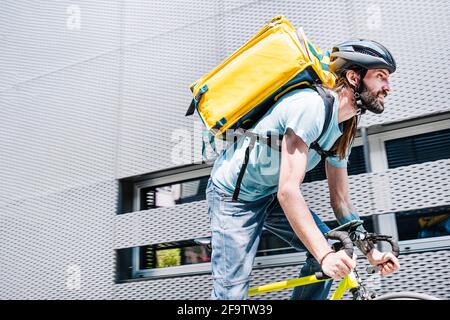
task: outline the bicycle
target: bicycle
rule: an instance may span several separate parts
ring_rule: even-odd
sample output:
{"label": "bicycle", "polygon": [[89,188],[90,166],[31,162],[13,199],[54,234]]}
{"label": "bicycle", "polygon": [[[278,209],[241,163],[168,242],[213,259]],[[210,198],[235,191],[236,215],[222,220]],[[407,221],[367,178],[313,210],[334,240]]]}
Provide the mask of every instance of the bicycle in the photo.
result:
{"label": "bicycle", "polygon": [[[353,296],[353,300],[441,300],[430,295],[406,291],[386,294],[377,297],[374,291],[369,290],[355,268],[352,272],[342,279],[335,292],[331,295],[330,300],[340,300],[349,289]],[[363,233],[355,229],[364,222],[361,220],[355,220],[336,228],[324,235],[329,239],[339,241],[333,244],[333,249],[336,251],[343,249],[351,257],[353,257],[354,242],[359,240],[370,241],[375,244],[383,241],[388,242],[391,246],[393,254],[398,257],[400,252],[398,244],[391,236],[381,235],[373,233]],[[249,296],[306,285],[317,283],[331,279],[331,278],[322,272],[318,272],[313,275],[294,279],[277,282],[250,288],[248,292]],[[367,273],[372,274],[378,271],[378,267],[367,267]]]}

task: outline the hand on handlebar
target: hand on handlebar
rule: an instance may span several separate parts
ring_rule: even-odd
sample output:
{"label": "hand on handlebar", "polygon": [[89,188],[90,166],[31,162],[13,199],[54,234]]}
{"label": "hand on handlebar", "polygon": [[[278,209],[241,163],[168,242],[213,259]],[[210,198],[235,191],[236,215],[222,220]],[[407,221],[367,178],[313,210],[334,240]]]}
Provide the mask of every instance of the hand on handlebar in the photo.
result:
{"label": "hand on handlebar", "polygon": [[323,272],[330,277],[335,279],[339,279],[343,278],[351,272],[355,268],[356,264],[356,258],[357,258],[356,254],[353,254],[353,259],[349,257],[349,255],[344,251],[337,251],[339,252],[332,253],[328,255],[323,259],[321,267]]}
{"label": "hand on handlebar", "polygon": [[399,260],[395,256],[392,252],[381,252],[376,249],[372,249],[367,255],[367,259],[372,266],[377,266],[381,275],[385,276],[394,272],[400,268]]}

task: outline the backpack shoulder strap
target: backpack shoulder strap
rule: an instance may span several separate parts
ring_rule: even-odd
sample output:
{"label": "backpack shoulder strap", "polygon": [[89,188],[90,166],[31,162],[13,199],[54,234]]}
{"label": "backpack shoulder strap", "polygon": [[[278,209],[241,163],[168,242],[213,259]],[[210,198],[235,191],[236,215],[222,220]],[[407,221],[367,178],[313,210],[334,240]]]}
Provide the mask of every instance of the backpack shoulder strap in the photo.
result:
{"label": "backpack shoulder strap", "polygon": [[253,135],[250,137],[250,141],[245,151],[244,160],[244,161],[240,169],[235,188],[234,193],[233,191],[232,201],[235,202],[239,199],[238,198],[243,177],[245,173],[249,160],[249,156],[255,145],[257,139],[257,135]]}
{"label": "backpack shoulder strap", "polygon": [[[334,153],[327,151],[323,150],[320,146],[318,142],[323,136],[327,130],[331,122],[333,114],[334,97],[325,89],[322,86],[316,85],[312,86],[308,86],[318,92],[322,99],[324,103],[325,109],[325,121],[320,134],[318,138],[312,143],[310,147],[319,153],[322,157],[333,156]],[[280,135],[275,143],[275,147],[281,152],[281,141],[284,135]],[[272,142],[271,136],[269,136],[266,143],[272,146],[271,142]]]}
{"label": "backpack shoulder strap", "polygon": [[[259,140],[267,144],[272,147],[276,148],[281,154],[281,143],[283,135],[276,136],[276,140],[273,147],[272,142],[273,136],[269,135],[266,137],[261,137],[248,131],[247,132],[248,135],[250,132],[250,142],[248,146],[245,151],[244,161],[241,167],[237,180],[235,188],[232,199],[233,201],[237,201],[239,196],[241,183],[247,167],[249,159],[249,155],[255,145],[256,140]],[[319,153],[323,159],[334,154],[331,152],[323,150],[318,143],[321,138],[328,128],[332,118],[333,112],[334,97],[329,93],[321,86],[316,85],[310,87],[315,90],[316,90],[324,101],[325,109],[325,122],[322,129],[321,133],[317,139],[312,143],[310,147]]]}
{"label": "backpack shoulder strap", "polygon": [[319,141],[327,130],[330,124],[332,118],[333,112],[334,97],[321,86],[314,86],[314,87],[324,101],[325,109],[325,121],[321,132],[318,138],[312,143],[310,147],[318,153],[322,158],[322,160],[327,157],[336,155],[332,152],[323,150],[319,144]]}

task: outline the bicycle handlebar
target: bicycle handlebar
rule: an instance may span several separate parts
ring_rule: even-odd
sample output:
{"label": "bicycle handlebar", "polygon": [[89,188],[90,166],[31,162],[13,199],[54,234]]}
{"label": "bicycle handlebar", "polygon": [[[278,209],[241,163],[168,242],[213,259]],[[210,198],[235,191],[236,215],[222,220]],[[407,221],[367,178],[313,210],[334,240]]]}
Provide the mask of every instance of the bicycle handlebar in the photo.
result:
{"label": "bicycle handlebar", "polygon": [[391,246],[391,250],[395,257],[398,257],[400,253],[400,251],[398,243],[392,237],[384,236],[378,236],[376,241],[383,241],[388,242]]}
{"label": "bicycle handlebar", "polygon": [[[393,238],[389,236],[375,235],[374,238],[374,242],[381,241],[388,242],[391,246],[391,250],[394,256],[397,257],[399,256],[400,252],[399,246],[397,242]],[[379,267],[377,266],[368,266],[366,270],[369,274],[373,274],[379,271]]]}
{"label": "bicycle handlebar", "polygon": [[350,237],[349,236],[348,232],[344,231],[330,231],[330,232],[326,234],[326,238],[333,240],[338,240],[341,244],[343,247],[343,249],[351,259],[353,256],[354,249],[353,248],[353,243]]}
{"label": "bicycle handlebar", "polygon": [[[324,236],[329,239],[334,240],[338,240],[349,257],[353,258],[353,243],[350,236],[348,232],[342,231],[331,231]],[[392,237],[388,236],[372,234],[368,234],[366,239],[374,242],[375,243],[378,241],[383,241],[388,242],[391,246],[391,250],[395,257],[398,257],[400,252],[398,243]],[[328,279],[332,278],[321,271],[315,273],[317,279],[322,280]],[[367,270],[370,273],[374,273],[378,271],[378,267],[368,267]]]}
{"label": "bicycle handlebar", "polygon": [[[326,238],[333,240],[339,240],[342,245],[344,250],[351,259],[353,256],[353,243],[349,236],[348,232],[342,231],[330,231],[330,232],[326,234]],[[317,279],[321,280],[324,279],[328,279],[332,278],[330,277],[321,271],[315,273]]]}

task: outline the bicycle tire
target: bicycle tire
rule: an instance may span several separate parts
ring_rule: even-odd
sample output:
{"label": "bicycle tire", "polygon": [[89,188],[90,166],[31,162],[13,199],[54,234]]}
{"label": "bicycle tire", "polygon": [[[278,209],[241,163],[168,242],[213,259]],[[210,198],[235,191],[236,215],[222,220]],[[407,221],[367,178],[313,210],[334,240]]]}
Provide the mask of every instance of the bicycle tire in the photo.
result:
{"label": "bicycle tire", "polygon": [[427,294],[411,292],[405,292],[407,291],[403,292],[398,292],[385,294],[375,298],[372,300],[442,300],[438,298]]}

